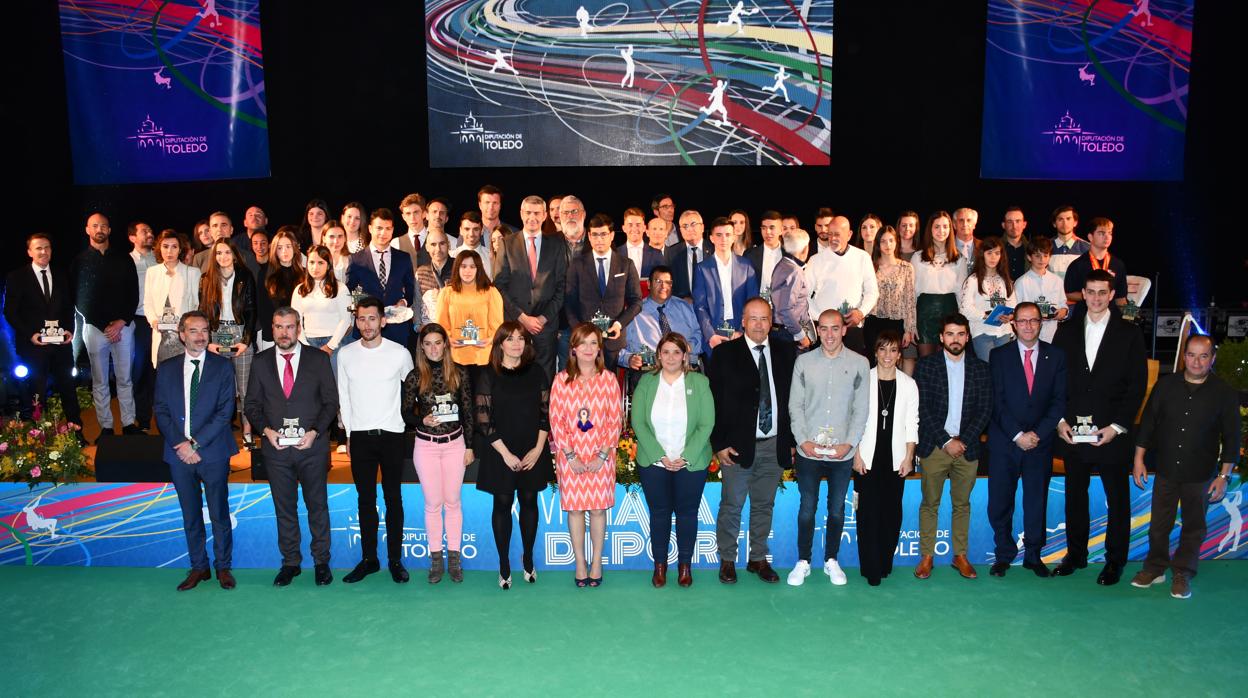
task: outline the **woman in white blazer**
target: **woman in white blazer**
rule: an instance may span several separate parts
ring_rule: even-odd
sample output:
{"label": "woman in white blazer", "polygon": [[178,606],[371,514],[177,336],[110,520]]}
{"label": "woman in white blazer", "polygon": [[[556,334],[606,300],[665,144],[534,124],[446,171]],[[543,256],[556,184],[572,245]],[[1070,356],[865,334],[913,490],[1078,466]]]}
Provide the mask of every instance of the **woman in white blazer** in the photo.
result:
{"label": "woman in white blazer", "polygon": [[912,472],[919,428],[919,395],[916,381],[896,368],[901,356],[901,335],[889,328],[878,334],[874,348],[877,365],[870,372],[869,408],[866,429],[854,459],[854,487],[858,495],[857,525],[860,572],[873,587],[891,573],[902,520],[902,502],[906,477]]}
{"label": "woman in white blazer", "polygon": [[154,367],[161,361],[183,353],[184,349],[177,331],[177,324],[183,313],[198,308],[201,270],[180,262],[186,242],[173,230],[164,230],[156,242],[157,253],[162,263],[147,268],[144,289],[144,313],[153,330],[152,337],[152,358]]}

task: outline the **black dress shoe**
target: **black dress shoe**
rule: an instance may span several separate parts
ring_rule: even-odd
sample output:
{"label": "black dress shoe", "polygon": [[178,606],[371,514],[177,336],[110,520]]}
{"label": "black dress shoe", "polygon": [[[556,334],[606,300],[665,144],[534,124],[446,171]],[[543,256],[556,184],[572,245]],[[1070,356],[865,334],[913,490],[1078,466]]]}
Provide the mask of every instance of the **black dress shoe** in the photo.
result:
{"label": "black dress shoe", "polygon": [[761,580],[767,583],[775,583],[779,582],[780,577],[765,559],[757,561],[750,561],[747,565],[747,571],[758,575]]}
{"label": "black dress shoe", "polygon": [[147,432],[136,423],[132,423],[123,427],[122,431],[123,435],[147,435]]}
{"label": "black dress shoe", "polygon": [[395,583],[407,583],[410,578],[409,574],[402,563],[397,561],[391,561],[388,566],[392,578]]}
{"label": "black dress shoe", "polygon": [[318,586],[326,586],[332,583],[333,577],[328,564],[316,564],[314,568],[315,580],[315,584]]}
{"label": "black dress shoe", "polygon": [[1122,567],[1114,563],[1106,563],[1104,568],[1098,576],[1097,581],[1097,585],[1108,586],[1117,584],[1120,580],[1122,573]]}
{"label": "black dress shoe", "polygon": [[1026,569],[1032,570],[1035,575],[1042,578],[1053,576],[1053,572],[1041,561],[1035,562],[1031,562],[1024,560],[1023,567]]}
{"label": "black dress shoe", "polygon": [[1010,568],[1010,563],[1002,560],[1000,560],[993,563],[990,568],[989,573],[991,576],[1000,577],[1004,577]]}
{"label": "black dress shoe", "polygon": [[211,580],[211,574],[209,570],[198,570],[192,569],[187,576],[177,587],[177,591],[187,591],[193,589],[201,582]]}
{"label": "black dress shoe", "polygon": [[718,576],[721,583],[728,584],[735,584],[737,581],[737,576],[734,563],[729,561],[721,561],[720,571]]}
{"label": "black dress shoe", "polygon": [[1086,562],[1077,563],[1072,561],[1068,558],[1064,558],[1057,567],[1053,569],[1051,576],[1068,576],[1074,573],[1078,569],[1086,568],[1087,564]]}
{"label": "black dress shoe", "polygon": [[300,575],[302,571],[300,567],[296,566],[289,566],[283,565],[275,577],[273,583],[274,586],[283,587],[288,586],[294,577]]}
{"label": "black dress shoe", "polygon": [[378,572],[380,568],[379,561],[374,559],[372,560],[365,559],[356,565],[354,569],[343,578],[343,583],[352,584],[360,581],[369,575]]}

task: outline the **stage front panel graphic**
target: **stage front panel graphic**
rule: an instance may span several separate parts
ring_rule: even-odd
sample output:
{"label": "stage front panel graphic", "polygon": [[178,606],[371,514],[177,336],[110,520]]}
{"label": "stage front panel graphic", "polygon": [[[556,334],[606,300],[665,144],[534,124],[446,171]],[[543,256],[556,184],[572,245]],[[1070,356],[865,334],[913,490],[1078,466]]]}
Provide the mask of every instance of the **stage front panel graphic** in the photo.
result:
{"label": "stage front panel graphic", "polygon": [[984,178],[1075,180],[1182,180],[1191,64],[1194,0],[989,0],[981,160],[981,174]]}
{"label": "stage front panel graphic", "polygon": [[483,0],[426,0],[426,24],[430,166],[439,167],[630,165],[828,165],[831,125],[832,0],[715,1],[663,3],[645,1]]}
{"label": "stage front panel graphic", "polygon": [[96,0],[89,2],[60,1],[59,6],[75,184],[108,184],[268,177],[270,168],[259,0],[195,0],[138,2],[134,0]]}

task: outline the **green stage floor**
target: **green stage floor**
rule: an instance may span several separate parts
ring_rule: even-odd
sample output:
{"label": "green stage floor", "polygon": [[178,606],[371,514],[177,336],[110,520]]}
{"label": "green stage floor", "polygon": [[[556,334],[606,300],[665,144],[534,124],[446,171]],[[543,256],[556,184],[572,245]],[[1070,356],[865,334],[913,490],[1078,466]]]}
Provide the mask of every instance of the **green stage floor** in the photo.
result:
{"label": "green stage floor", "polygon": [[903,568],[875,589],[850,569],[850,585],[836,589],[817,571],[802,588],[765,584],[745,572],[735,587],[719,585],[713,570],[696,570],[692,589],[675,587],[675,568],[666,589],[651,589],[648,572],[609,573],[601,589],[575,589],[569,573],[541,573],[538,583],[500,592],[492,575],[469,572],[464,583],[429,586],[419,570],[408,585],[396,586],[384,571],[352,586],[341,584],[342,569],[330,588],[314,587],[310,568],[285,590],[270,587],[273,571],[237,570],[238,589],[226,593],[213,582],[183,594],[174,590],[184,571],[124,568],[0,567],[0,656],[5,657],[0,694],[10,696],[540,695],[544,696],[787,695],[1108,695],[1243,695],[1248,682],[1247,563],[1205,562],[1188,601],[1170,599],[1167,585],[1139,591],[1125,582],[1108,589],[1095,585],[1096,566],[1066,578],[1041,580],[1017,566],[1005,577],[965,581],[947,566],[922,583]]}

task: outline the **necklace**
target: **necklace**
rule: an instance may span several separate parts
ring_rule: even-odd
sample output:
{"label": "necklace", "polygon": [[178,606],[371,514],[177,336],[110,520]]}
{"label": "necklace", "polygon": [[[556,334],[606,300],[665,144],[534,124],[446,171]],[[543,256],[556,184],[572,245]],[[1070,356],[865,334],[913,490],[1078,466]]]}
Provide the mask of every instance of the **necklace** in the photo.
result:
{"label": "necklace", "polygon": [[[896,381],[877,380],[878,400],[881,420],[880,427],[881,431],[887,428],[887,420],[890,414],[889,405],[891,405],[896,391]],[[887,383],[888,389],[884,390]]]}

